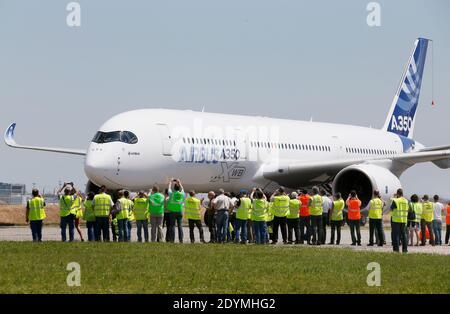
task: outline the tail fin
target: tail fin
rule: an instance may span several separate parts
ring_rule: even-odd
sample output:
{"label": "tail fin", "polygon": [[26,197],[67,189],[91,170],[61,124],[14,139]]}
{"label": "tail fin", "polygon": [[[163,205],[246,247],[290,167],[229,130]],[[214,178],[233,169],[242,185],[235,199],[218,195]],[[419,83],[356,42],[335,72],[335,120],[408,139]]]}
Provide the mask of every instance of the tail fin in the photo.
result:
{"label": "tail fin", "polygon": [[400,85],[394,98],[388,115],[383,128],[384,130],[409,138],[413,138],[413,133],[416,109],[417,109],[426,57],[428,43],[429,39],[419,38],[415,41],[413,51],[409,58],[401,80]]}

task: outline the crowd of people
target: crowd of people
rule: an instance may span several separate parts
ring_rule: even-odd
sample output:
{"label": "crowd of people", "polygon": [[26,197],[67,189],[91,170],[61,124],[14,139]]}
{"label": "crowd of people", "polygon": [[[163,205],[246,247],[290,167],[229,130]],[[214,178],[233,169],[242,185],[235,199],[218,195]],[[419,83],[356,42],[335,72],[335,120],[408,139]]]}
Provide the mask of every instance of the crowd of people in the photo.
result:
{"label": "crowd of people", "polygon": [[[67,241],[67,228],[70,241],[74,241],[76,229],[81,241],[85,241],[80,225],[81,218],[86,222],[87,241],[115,241],[126,242],[130,241],[133,222],[136,227],[137,241],[175,242],[177,232],[179,242],[183,244],[183,217],[188,221],[190,242],[195,243],[195,227],[199,232],[200,242],[205,243],[202,218],[210,233],[210,243],[233,243],[277,244],[280,232],[283,244],[340,245],[342,227],[346,222],[350,229],[351,245],[361,246],[361,209],[362,203],[355,191],[351,191],[345,200],[339,192],[332,196],[324,190],[313,187],[310,194],[306,189],[286,193],[285,189],[281,187],[270,195],[259,188],[254,188],[250,191],[241,190],[239,194],[225,192],[222,188],[217,193],[210,191],[205,199],[198,198],[195,191],[185,192],[180,179],[171,179],[166,190],[162,194],[158,186],[154,186],[148,194],[142,191],[131,198],[131,192],[122,189],[115,193],[114,200],[107,192],[106,186],[102,186],[97,194],[90,192],[85,196],[70,183],[65,183],[59,191],[61,241]],[[408,201],[403,195],[403,189],[398,189],[388,205],[382,200],[378,191],[374,191],[368,207],[369,231],[369,246],[382,246],[387,243],[383,223],[383,211],[387,205],[391,215],[391,240],[394,251],[408,252],[408,246],[426,245],[428,236],[430,245],[442,245],[442,216],[444,212],[446,225],[445,245],[449,243],[450,231],[450,201],[445,209],[436,194],[431,202],[427,194],[420,198],[415,193]],[[26,220],[30,225],[33,241],[42,241],[42,228],[45,217],[45,202],[37,189],[33,189],[31,199],[27,201]],[[328,225],[330,233],[329,242],[326,242]]]}

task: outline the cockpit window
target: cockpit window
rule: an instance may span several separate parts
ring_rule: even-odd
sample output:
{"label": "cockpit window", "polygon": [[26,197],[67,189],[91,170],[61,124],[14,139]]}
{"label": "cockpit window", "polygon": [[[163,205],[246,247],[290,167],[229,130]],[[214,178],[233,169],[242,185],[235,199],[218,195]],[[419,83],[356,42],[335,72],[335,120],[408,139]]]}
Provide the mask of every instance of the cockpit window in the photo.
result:
{"label": "cockpit window", "polygon": [[92,141],[93,142],[100,144],[112,142],[121,142],[129,144],[136,144],[138,141],[137,136],[133,133],[129,131],[120,131],[104,132],[99,131],[95,135]]}

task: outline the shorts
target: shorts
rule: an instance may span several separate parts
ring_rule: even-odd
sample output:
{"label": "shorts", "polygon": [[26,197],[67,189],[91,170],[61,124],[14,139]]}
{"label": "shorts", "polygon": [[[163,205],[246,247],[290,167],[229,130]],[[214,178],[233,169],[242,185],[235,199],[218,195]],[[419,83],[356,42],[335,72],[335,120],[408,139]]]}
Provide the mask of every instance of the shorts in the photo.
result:
{"label": "shorts", "polygon": [[407,225],[409,229],[410,228],[418,228],[419,224],[417,222],[413,221],[408,221]]}

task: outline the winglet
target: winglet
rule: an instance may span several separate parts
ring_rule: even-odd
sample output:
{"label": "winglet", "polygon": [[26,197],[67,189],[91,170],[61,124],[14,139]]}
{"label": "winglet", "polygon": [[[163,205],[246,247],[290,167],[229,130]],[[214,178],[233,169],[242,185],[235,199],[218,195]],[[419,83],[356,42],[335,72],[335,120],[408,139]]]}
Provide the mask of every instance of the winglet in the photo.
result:
{"label": "winglet", "polygon": [[17,145],[14,139],[14,133],[16,125],[16,124],[14,121],[6,130],[4,136],[4,141],[6,144],[7,145],[13,147],[17,146]]}

